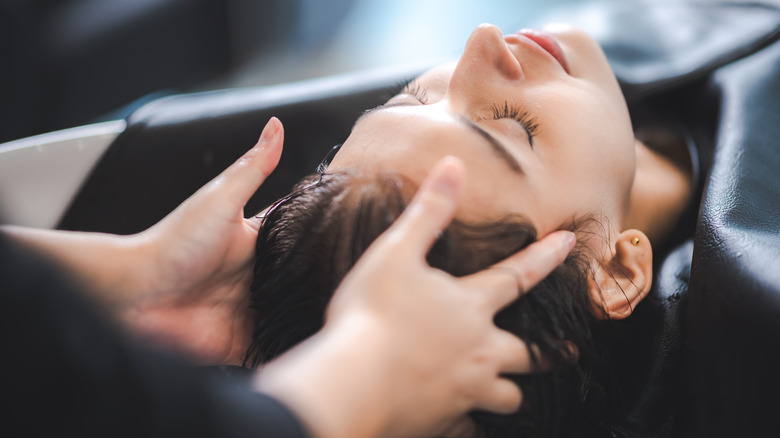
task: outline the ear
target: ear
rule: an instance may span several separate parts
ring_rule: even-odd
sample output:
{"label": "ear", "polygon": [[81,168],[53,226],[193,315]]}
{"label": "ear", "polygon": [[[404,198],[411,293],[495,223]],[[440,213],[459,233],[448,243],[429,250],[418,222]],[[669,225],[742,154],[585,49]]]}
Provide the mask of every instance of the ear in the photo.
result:
{"label": "ear", "polygon": [[652,284],[652,248],[648,238],[642,231],[630,229],[620,233],[610,259],[600,261],[594,270],[594,275],[590,286],[593,302],[600,306],[597,312],[607,319],[623,319],[631,315],[636,306],[648,293]]}

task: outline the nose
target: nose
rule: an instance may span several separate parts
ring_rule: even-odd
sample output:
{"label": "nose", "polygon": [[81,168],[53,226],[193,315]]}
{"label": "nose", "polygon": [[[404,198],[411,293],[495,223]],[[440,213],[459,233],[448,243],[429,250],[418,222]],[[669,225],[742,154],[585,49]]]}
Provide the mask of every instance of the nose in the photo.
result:
{"label": "nose", "polygon": [[515,56],[511,53],[504,40],[502,32],[496,26],[488,24],[482,24],[474,30],[468,40],[463,53],[454,71],[450,81],[450,93],[461,87],[481,88],[497,81],[515,81],[523,79],[524,75],[521,66]]}

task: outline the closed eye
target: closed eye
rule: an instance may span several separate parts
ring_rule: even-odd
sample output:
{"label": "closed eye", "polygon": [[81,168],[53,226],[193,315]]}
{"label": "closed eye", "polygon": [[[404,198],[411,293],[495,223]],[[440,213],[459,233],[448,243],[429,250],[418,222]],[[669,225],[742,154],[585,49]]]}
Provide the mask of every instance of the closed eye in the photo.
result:
{"label": "closed eye", "polygon": [[[472,120],[459,114],[454,114],[455,119],[459,121],[465,126],[480,135],[507,164],[513,171],[520,174],[524,174],[522,168],[517,160],[502,143]],[[362,120],[379,111],[396,107],[413,106],[419,104],[425,105],[427,101],[427,95],[424,89],[413,81],[405,86],[398,95],[405,95],[414,98],[419,103],[410,103],[408,99],[391,100],[380,106],[364,111],[358,118],[354,126],[360,124]],[[529,144],[532,138],[529,135]]]}
{"label": "closed eye", "polygon": [[527,134],[530,146],[531,144],[532,148],[534,144],[533,140],[537,133],[539,128],[539,126],[535,119],[527,112],[514,105],[509,104],[509,102],[505,102],[503,106],[497,105],[492,105],[492,115],[494,120],[504,119],[506,118],[515,120],[523,127]]}
{"label": "closed eye", "polygon": [[427,90],[422,87],[417,80],[412,80],[403,87],[401,94],[406,94],[411,96],[418,100],[422,104],[428,104],[428,99]]}

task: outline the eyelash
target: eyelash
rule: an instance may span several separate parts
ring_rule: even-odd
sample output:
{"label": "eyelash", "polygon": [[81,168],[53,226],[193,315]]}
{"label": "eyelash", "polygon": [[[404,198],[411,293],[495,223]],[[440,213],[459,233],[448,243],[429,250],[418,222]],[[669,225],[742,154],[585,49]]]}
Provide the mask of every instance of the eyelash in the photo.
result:
{"label": "eyelash", "polygon": [[415,80],[411,80],[403,85],[400,92],[412,96],[423,104],[428,104],[428,98],[427,91]]}
{"label": "eyelash", "polygon": [[539,128],[538,122],[526,111],[522,110],[516,106],[508,104],[510,102],[506,102],[501,106],[496,105],[492,106],[493,119],[495,120],[507,118],[517,121],[526,131],[529,138],[529,142],[533,147],[533,140],[537,133]]}
{"label": "eyelash", "polygon": [[[510,105],[509,102],[505,102],[503,106],[495,105],[491,107],[493,119],[496,120],[507,118],[517,121],[525,130],[528,136],[530,145],[533,146],[533,141],[539,129],[539,125],[535,118],[525,111],[514,105]],[[401,92],[412,96],[423,104],[427,104],[428,98],[426,90],[414,79],[399,86]]]}

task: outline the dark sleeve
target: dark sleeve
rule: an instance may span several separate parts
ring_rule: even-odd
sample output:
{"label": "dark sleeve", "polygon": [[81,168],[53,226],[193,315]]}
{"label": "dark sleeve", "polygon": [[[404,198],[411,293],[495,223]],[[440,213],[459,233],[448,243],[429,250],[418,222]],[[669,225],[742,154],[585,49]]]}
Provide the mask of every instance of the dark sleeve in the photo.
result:
{"label": "dark sleeve", "polygon": [[3,408],[0,417],[0,436],[159,437],[306,437],[303,428],[291,412],[272,398],[253,392],[249,387],[189,365],[183,359],[136,345],[100,313],[51,265],[37,255],[16,246],[0,233],[0,398]]}

